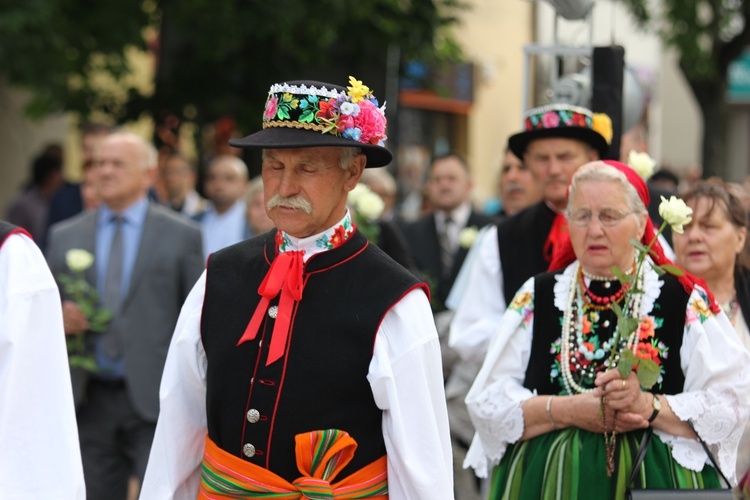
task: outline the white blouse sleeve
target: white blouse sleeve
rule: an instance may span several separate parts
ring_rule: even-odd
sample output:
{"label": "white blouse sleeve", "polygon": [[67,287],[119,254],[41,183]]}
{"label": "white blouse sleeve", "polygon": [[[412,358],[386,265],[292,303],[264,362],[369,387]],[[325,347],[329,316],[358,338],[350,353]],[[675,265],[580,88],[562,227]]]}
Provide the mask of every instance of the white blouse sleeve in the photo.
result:
{"label": "white blouse sleeve", "polygon": [[203,457],[205,438],[207,434],[206,419],[206,358],[200,335],[200,324],[206,280],[205,270],[188,296],[182,308],[170,346],[160,387],[160,413],[146,473],[140,496],[140,500],[191,500],[197,497],[200,478],[200,465]]}
{"label": "white blouse sleeve", "polygon": [[450,328],[449,344],[459,355],[462,359],[479,364],[484,360],[492,336],[495,332],[505,311],[506,305],[502,289],[503,283],[502,268],[499,255],[497,229],[495,225],[487,226],[486,232],[476,244],[476,257],[467,263],[470,264],[468,281]]}
{"label": "white blouse sleeve", "polygon": [[[750,410],[750,357],[739,340],[724,312],[715,315],[708,309],[706,295],[697,287],[690,296],[686,313],[686,324],[680,353],[682,369],[685,375],[684,393],[666,396],[673,411],[683,421],[691,420],[699,434],[708,445],[723,472],[732,483],[736,484],[735,464],[737,457],[737,450]],[[711,463],[698,440],[677,437],[657,431],[661,439],[672,446],[672,454],[677,462],[691,470],[701,470],[705,463]]]}
{"label": "white blouse sleeve", "polygon": [[389,498],[393,500],[420,499],[453,499],[453,482],[452,459],[447,412],[443,384],[440,348],[427,296],[420,290],[413,290],[395,305],[386,315],[376,335],[373,358],[369,367],[368,378],[377,406],[383,410],[382,428],[387,452]]}
{"label": "white blouse sleeve", "polygon": [[5,499],[28,499],[51,498],[63,500],[83,500],[85,496],[84,480],[65,340],[60,294],[42,253],[27,235],[9,235],[4,244],[0,243],[0,373],[0,471],[0,496]]}
{"label": "white blouse sleeve", "polygon": [[530,357],[534,316],[534,282],[533,277],[521,287],[506,311],[493,338],[483,365],[466,398],[466,402],[476,433],[464,463],[465,468],[472,467],[478,477],[487,477],[488,473],[501,459],[508,445],[521,438],[524,428],[524,416],[520,404],[535,394],[522,385]]}

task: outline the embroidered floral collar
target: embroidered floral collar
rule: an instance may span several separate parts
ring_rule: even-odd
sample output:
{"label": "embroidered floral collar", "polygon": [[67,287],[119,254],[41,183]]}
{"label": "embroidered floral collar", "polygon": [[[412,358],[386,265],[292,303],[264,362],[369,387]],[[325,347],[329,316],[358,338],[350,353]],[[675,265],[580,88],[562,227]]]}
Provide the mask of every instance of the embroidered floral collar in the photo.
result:
{"label": "embroidered floral collar", "polygon": [[291,251],[304,251],[303,261],[306,262],[314,255],[318,253],[334,249],[339,247],[353,235],[356,229],[356,225],[352,223],[351,215],[347,209],[345,215],[336,225],[321,233],[304,238],[297,238],[286,233],[280,230],[277,231],[277,243],[280,253]]}

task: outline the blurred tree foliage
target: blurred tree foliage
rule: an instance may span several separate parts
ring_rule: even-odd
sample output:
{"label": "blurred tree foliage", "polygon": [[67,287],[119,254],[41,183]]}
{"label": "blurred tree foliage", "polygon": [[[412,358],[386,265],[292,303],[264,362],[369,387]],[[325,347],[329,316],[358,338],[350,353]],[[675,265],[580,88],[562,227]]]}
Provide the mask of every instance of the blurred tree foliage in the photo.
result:
{"label": "blurred tree foliage", "polygon": [[[445,29],[456,21],[454,14],[463,0],[219,0],[106,0],[0,0],[0,77],[8,84],[30,89],[33,97],[26,111],[34,118],[56,111],[73,111],[83,119],[102,112],[122,122],[148,114],[158,123],[192,121],[200,125],[229,114],[245,132],[257,129],[269,83],[282,80],[313,79],[345,84],[350,73],[383,94],[389,48],[397,47],[401,60],[421,59],[432,63],[458,57],[458,48]],[[147,89],[129,80],[128,49],[153,50],[157,60],[154,83]],[[117,92],[101,82],[109,79],[119,83]],[[145,35],[149,30],[155,34],[147,44]]]}
{"label": "blurred tree foliage", "polygon": [[658,33],[667,46],[675,48],[678,54],[680,67],[700,108],[704,122],[702,150],[703,177],[715,175],[724,177],[724,143],[726,123],[726,95],[729,65],[750,43],[750,2],[743,0],[662,0],[655,9],[655,3],[648,0],[623,0],[642,28]]}

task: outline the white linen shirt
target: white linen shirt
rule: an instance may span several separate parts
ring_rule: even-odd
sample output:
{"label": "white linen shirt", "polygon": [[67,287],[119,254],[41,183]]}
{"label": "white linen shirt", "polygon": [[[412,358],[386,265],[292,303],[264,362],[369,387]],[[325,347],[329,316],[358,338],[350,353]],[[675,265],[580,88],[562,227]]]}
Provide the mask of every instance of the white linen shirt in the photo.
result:
{"label": "white linen shirt", "polygon": [[[393,500],[420,499],[453,499],[453,473],[448,421],[443,384],[439,342],[426,295],[422,290],[412,290],[389,310],[376,333],[373,356],[369,366],[368,377],[376,405],[383,410],[382,428],[387,454],[389,498]],[[140,500],[196,499],[206,433],[206,356],[201,342],[200,325],[206,281],[205,271],[183,305],[168,355],[160,389],[160,414]],[[304,262],[317,252],[326,251],[315,244],[321,235],[300,239],[284,235],[291,244],[284,250],[305,250]]]}
{"label": "white linen shirt", "polygon": [[9,500],[36,500],[40,499],[79,500],[85,499],[85,488],[66,347],[59,290],[41,252],[34,242],[25,235],[10,235],[0,249],[0,381],[0,497]]}

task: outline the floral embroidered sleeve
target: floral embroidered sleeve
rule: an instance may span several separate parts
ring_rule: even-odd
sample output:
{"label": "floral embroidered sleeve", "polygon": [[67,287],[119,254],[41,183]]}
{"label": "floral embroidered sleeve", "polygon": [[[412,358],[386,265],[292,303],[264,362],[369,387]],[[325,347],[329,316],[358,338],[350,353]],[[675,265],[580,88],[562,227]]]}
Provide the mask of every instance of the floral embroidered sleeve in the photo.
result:
{"label": "floral embroidered sleeve", "polygon": [[467,396],[466,401],[476,433],[464,465],[473,468],[479,477],[486,477],[490,469],[500,461],[508,444],[515,442],[523,435],[524,421],[521,403],[534,395],[531,391],[522,386],[530,355],[531,348],[534,314],[534,282],[533,277],[521,287],[508,307],[492,340],[484,364]]}
{"label": "floral embroidered sleeve", "polygon": [[[735,471],[737,447],[750,411],[750,356],[740,342],[725,313],[713,314],[708,307],[706,293],[696,287],[689,300],[686,312],[686,322],[683,343],[680,353],[685,380],[684,393],[667,396],[671,409],[682,420],[692,420],[698,432],[710,447],[722,470],[729,480],[736,484]],[[709,460],[698,441],[673,436],[656,431],[663,441],[672,445],[674,459],[684,466],[699,471]]]}

